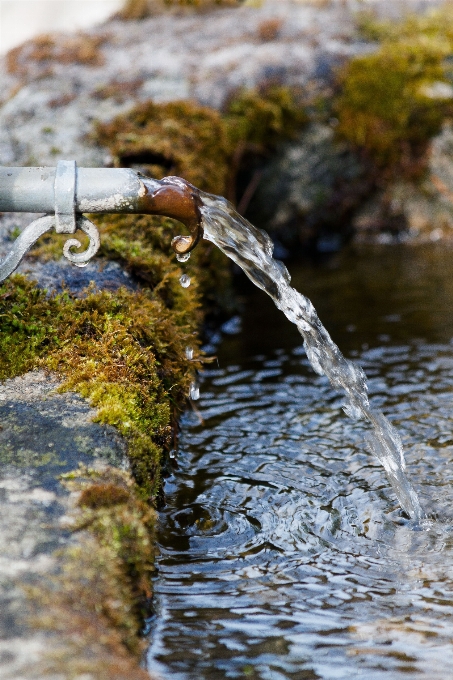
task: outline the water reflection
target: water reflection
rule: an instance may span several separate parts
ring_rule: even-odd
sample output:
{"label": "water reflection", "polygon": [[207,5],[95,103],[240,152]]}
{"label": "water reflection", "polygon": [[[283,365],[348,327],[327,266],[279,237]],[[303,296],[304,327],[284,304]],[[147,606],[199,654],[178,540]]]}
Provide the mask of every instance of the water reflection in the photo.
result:
{"label": "water reflection", "polygon": [[264,680],[361,677],[366,678],[449,677],[453,671],[453,466],[453,318],[453,252],[435,246],[415,249],[376,248],[341,254],[336,261],[321,269],[302,268],[293,274],[294,285],[310,297],[341,350],[358,359],[368,375],[372,404],[383,409],[402,435],[410,475],[432,520],[422,527],[403,518],[380,464],[368,454],[363,444],[366,426],[341,416],[342,398],[310,370],[298,337],[261,294],[251,292],[241,334],[227,339],[221,348],[220,368],[205,373],[199,405],[205,424],[190,414],[186,416],[178,470],[167,482],[168,505],[161,519],[159,576],[156,584],[158,615],[155,619],[148,666],[166,679],[260,678]]}

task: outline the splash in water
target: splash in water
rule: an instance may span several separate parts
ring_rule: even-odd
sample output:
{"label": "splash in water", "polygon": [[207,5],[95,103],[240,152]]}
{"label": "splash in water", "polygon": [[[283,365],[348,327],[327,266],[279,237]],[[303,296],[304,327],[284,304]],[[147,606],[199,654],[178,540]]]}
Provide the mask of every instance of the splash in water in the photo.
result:
{"label": "splash in water", "polygon": [[382,413],[370,406],[367,394],[366,376],[361,368],[344,357],[320,321],[310,300],[291,287],[289,273],[283,263],[272,258],[273,244],[267,233],[256,228],[237,213],[229,202],[222,198],[200,192],[201,207],[204,231],[204,238],[212,242],[218,247],[244,271],[254,284],[267,293],[290,321],[296,325],[303,338],[307,356],[314,370],[320,375],[326,375],[334,389],[343,390],[346,397],[344,408],[347,415],[354,419],[366,419],[373,426],[368,439],[369,448],[382,464],[404,511],[415,520],[423,519],[424,514],[416,493],[405,474],[405,464],[403,448],[399,435]]}

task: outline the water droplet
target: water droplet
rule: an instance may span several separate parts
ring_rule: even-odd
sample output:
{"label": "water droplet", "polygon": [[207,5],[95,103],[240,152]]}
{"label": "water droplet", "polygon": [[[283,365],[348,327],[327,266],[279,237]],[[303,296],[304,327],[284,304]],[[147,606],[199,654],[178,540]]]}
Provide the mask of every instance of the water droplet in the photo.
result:
{"label": "water droplet", "polygon": [[189,396],[193,401],[198,400],[200,396],[200,392],[198,384],[194,382],[192,382],[190,386],[189,395]]}
{"label": "water droplet", "polygon": [[185,262],[189,260],[191,253],[189,252],[187,253],[177,253],[176,255],[176,259],[180,262]]}
{"label": "water droplet", "polygon": [[183,288],[187,288],[190,286],[191,280],[189,276],[185,274],[183,274],[180,278],[179,280],[180,284]]}
{"label": "water droplet", "polygon": [[188,346],[187,346],[185,350],[186,359],[191,360],[193,359],[194,352],[192,347]]}

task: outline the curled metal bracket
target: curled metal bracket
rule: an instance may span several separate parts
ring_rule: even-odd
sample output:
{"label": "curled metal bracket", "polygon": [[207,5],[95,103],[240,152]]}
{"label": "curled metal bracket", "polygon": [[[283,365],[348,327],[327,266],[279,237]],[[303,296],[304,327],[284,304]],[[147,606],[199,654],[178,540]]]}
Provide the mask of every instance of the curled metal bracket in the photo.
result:
{"label": "curled metal bracket", "polygon": [[[20,235],[15,241],[11,250],[4,260],[0,264],[0,281],[5,280],[19,265],[26,252],[30,249],[43,234],[49,231],[56,226],[56,215],[47,215],[32,222]],[[68,239],[64,245],[63,252],[66,258],[77,266],[82,267],[86,266],[89,260],[97,251],[100,245],[99,235],[96,226],[85,217],[81,215],[76,218],[76,226],[86,233],[90,239],[90,244],[86,251],[79,253],[70,252],[72,247],[81,247],[81,243],[76,239]]]}
{"label": "curled metal bracket", "polygon": [[96,226],[84,216],[80,214],[75,221],[76,227],[83,231],[88,236],[90,240],[88,247],[85,251],[77,253],[72,252],[71,248],[79,248],[83,246],[78,239],[68,239],[64,245],[63,249],[63,253],[66,258],[75,265],[79,267],[85,267],[90,259],[96,254],[100,246],[100,240],[99,233]]}

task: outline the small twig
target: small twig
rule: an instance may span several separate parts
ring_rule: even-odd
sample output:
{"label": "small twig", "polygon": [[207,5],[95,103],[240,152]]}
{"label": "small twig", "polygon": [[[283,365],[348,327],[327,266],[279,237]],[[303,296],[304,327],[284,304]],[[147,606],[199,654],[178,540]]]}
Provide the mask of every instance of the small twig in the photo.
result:
{"label": "small twig", "polygon": [[253,175],[251,180],[248,185],[237,206],[237,211],[242,215],[246,211],[253,196],[260,182],[263,172],[262,170],[256,170]]}

